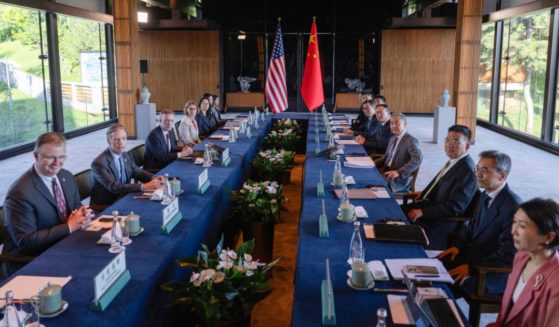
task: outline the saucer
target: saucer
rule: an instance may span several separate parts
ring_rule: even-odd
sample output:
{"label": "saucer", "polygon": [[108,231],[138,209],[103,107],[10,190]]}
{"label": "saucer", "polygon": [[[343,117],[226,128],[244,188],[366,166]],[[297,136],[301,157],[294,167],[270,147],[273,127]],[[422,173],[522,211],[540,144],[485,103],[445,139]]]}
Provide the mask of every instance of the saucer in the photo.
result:
{"label": "saucer", "polygon": [[337,220],[338,220],[342,222],[349,223],[354,222],[356,219],[357,218],[355,214],[353,216],[351,220],[349,221],[343,220],[341,219],[341,215],[339,214],[336,216]]}
{"label": "saucer", "polygon": [[351,281],[351,277],[350,276],[347,280],[347,285],[353,289],[358,290],[369,290],[373,288],[375,284],[374,281],[371,275],[371,280],[368,286],[366,287],[360,287],[353,285]]}
{"label": "saucer", "polygon": [[39,316],[42,318],[52,318],[57,316],[64,312],[68,307],[68,302],[64,300],[61,300],[62,304],[61,308],[57,311],[52,313],[47,314],[39,312]]}
{"label": "saucer", "polygon": [[141,226],[139,230],[137,233],[130,233],[129,235],[130,237],[134,237],[140,235],[144,230],[143,226],[142,228]]}

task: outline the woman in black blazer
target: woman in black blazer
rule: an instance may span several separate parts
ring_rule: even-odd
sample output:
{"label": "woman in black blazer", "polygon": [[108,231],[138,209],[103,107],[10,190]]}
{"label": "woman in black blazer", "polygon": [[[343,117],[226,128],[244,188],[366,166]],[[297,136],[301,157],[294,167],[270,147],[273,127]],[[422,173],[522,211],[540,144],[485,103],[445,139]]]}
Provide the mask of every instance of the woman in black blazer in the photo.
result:
{"label": "woman in black blazer", "polygon": [[199,108],[200,110],[195,119],[198,125],[199,131],[199,135],[202,137],[206,137],[213,133],[214,130],[217,129],[218,123],[215,118],[211,113],[210,106],[210,102],[207,97],[203,97],[199,102]]}

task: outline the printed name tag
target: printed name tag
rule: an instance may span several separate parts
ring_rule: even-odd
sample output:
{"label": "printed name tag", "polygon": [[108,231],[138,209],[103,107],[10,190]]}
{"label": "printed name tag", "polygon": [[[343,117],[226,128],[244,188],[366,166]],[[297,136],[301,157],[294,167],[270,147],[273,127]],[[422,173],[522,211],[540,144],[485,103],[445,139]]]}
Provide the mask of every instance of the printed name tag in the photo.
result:
{"label": "printed name tag", "polygon": [[198,189],[201,189],[203,186],[208,180],[208,170],[207,168],[199,175],[198,180]]}
{"label": "printed name tag", "polygon": [[179,210],[178,198],[175,198],[168,206],[163,209],[163,212],[162,227],[164,227],[168,224],[171,219],[175,217]]}
{"label": "printed name tag", "polygon": [[126,251],[123,251],[115,257],[112,261],[95,276],[94,281],[94,289],[95,299],[99,299],[110,287],[117,279],[126,269],[126,260],[125,255]]}

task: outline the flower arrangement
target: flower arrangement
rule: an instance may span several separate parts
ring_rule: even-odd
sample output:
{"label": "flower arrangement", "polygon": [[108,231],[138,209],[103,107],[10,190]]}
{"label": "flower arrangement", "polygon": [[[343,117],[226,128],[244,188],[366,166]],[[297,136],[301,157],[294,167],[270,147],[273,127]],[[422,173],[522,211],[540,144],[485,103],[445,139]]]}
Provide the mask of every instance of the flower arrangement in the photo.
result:
{"label": "flower arrangement", "polygon": [[289,119],[284,119],[278,120],[274,123],[273,130],[280,132],[283,131],[290,129],[291,130],[297,135],[301,135],[302,129],[302,125],[298,124],[296,120],[292,120],[288,118]]}
{"label": "flower arrangement", "polygon": [[279,260],[266,264],[253,259],[251,255],[254,245],[254,240],[243,243],[236,250],[222,249],[222,240],[212,253],[204,243],[197,256],[191,256],[177,260],[178,266],[192,269],[190,280],[183,282],[168,282],[162,285],[163,290],[173,294],[175,298],[173,305],[191,317],[200,321],[206,326],[215,326],[221,321],[232,321],[248,317],[255,304],[270,294],[272,289],[268,281],[268,272]]}
{"label": "flower arrangement", "polygon": [[287,119],[283,119],[275,122],[272,130],[264,141],[263,147],[266,149],[284,149],[292,151],[295,151],[302,139],[302,126],[298,124],[296,120]]}
{"label": "flower arrangement", "polygon": [[[285,198],[282,193],[282,186],[274,181],[268,181],[258,182],[247,180],[239,191],[232,191],[231,198],[233,205],[231,215],[238,223],[243,225],[250,222],[259,221],[269,224],[274,224],[278,222],[280,217],[280,211],[283,207],[283,203],[285,202]],[[242,220],[236,218],[241,216]]]}
{"label": "flower arrangement", "polygon": [[284,173],[292,167],[292,163],[294,159],[294,152],[292,151],[278,150],[272,149],[270,150],[262,151],[257,154],[253,160],[252,163],[255,170],[256,177],[261,180],[266,180],[281,181]]}

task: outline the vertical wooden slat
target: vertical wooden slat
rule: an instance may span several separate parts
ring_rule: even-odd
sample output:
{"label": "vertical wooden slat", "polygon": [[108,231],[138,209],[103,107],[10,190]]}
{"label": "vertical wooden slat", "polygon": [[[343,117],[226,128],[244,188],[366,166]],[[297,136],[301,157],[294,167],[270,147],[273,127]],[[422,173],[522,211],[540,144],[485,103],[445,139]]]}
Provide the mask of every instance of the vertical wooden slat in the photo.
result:
{"label": "vertical wooden slat", "polygon": [[476,113],[477,93],[479,73],[480,53],[480,46],[482,22],[482,1],[459,1],[458,6],[457,20],[455,60],[454,67],[453,102],[457,109],[457,116],[456,123],[468,126],[472,131],[472,142],[475,142],[476,130],[476,121],[477,117]]}

